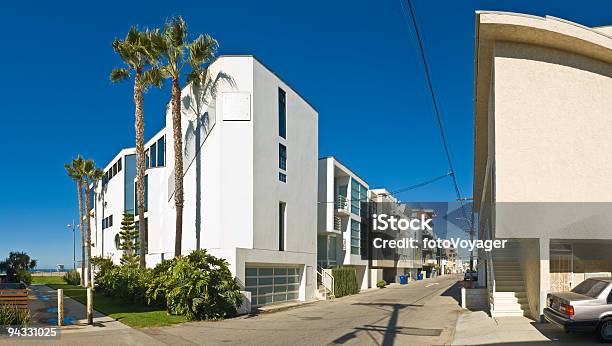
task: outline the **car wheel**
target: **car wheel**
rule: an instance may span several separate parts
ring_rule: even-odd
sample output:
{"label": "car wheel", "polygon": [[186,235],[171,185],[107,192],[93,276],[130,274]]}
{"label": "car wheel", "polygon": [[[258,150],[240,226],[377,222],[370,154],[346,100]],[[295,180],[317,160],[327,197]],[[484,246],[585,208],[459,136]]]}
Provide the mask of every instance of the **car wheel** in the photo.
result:
{"label": "car wheel", "polygon": [[598,333],[601,340],[605,342],[612,342],[612,318],[607,318],[609,319],[604,319],[601,323],[598,329]]}

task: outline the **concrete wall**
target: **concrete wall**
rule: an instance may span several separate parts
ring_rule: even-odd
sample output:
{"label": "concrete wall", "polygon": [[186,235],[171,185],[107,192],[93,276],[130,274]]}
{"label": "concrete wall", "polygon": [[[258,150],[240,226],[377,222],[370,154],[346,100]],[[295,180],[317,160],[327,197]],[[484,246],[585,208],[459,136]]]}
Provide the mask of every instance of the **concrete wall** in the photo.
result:
{"label": "concrete wall", "polygon": [[539,243],[538,239],[526,239],[520,241],[521,249],[519,260],[524,283],[529,305],[529,313],[531,317],[535,319],[539,318],[539,306],[538,306],[540,290],[540,278]]}
{"label": "concrete wall", "polygon": [[612,108],[612,65],[580,55],[544,47],[517,43],[495,42],[495,109],[496,197],[498,202],[612,202],[612,178],[607,172],[612,166],[612,155],[602,155],[602,153],[612,153],[612,142],[609,135],[612,130],[612,118],[609,113]]}

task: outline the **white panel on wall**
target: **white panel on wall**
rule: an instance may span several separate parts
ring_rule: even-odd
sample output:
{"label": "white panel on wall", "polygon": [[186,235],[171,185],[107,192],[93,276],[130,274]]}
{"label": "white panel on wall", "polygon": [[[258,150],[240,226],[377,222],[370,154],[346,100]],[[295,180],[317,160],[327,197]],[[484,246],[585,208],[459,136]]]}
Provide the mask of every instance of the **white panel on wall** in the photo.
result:
{"label": "white panel on wall", "polygon": [[251,121],[251,111],[250,96],[251,96],[249,92],[225,92],[222,94],[223,106],[223,121]]}

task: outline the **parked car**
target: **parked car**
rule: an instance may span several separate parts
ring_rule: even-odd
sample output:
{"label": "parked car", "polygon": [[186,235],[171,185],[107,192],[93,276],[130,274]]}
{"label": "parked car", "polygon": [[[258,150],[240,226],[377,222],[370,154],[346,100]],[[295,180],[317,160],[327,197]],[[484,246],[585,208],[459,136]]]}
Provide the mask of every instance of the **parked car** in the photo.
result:
{"label": "parked car", "polygon": [[578,285],[569,292],[551,293],[547,294],[547,306],[544,310],[544,315],[546,320],[551,323],[567,332],[579,331],[590,332],[596,332],[603,342],[612,342],[612,278],[589,278]]}
{"label": "parked car", "polygon": [[476,281],[478,280],[478,276],[477,271],[468,269],[465,273],[464,276],[464,281]]}

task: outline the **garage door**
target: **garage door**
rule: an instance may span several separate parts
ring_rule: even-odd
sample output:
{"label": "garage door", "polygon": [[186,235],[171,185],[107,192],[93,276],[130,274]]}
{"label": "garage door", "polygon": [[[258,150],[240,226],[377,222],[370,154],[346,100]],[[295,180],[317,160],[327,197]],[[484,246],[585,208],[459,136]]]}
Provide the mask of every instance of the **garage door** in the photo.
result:
{"label": "garage door", "polygon": [[300,280],[301,276],[299,267],[273,267],[247,266],[245,269],[245,286],[246,290],[251,292],[251,306],[257,306],[293,300],[298,299],[299,293]]}

